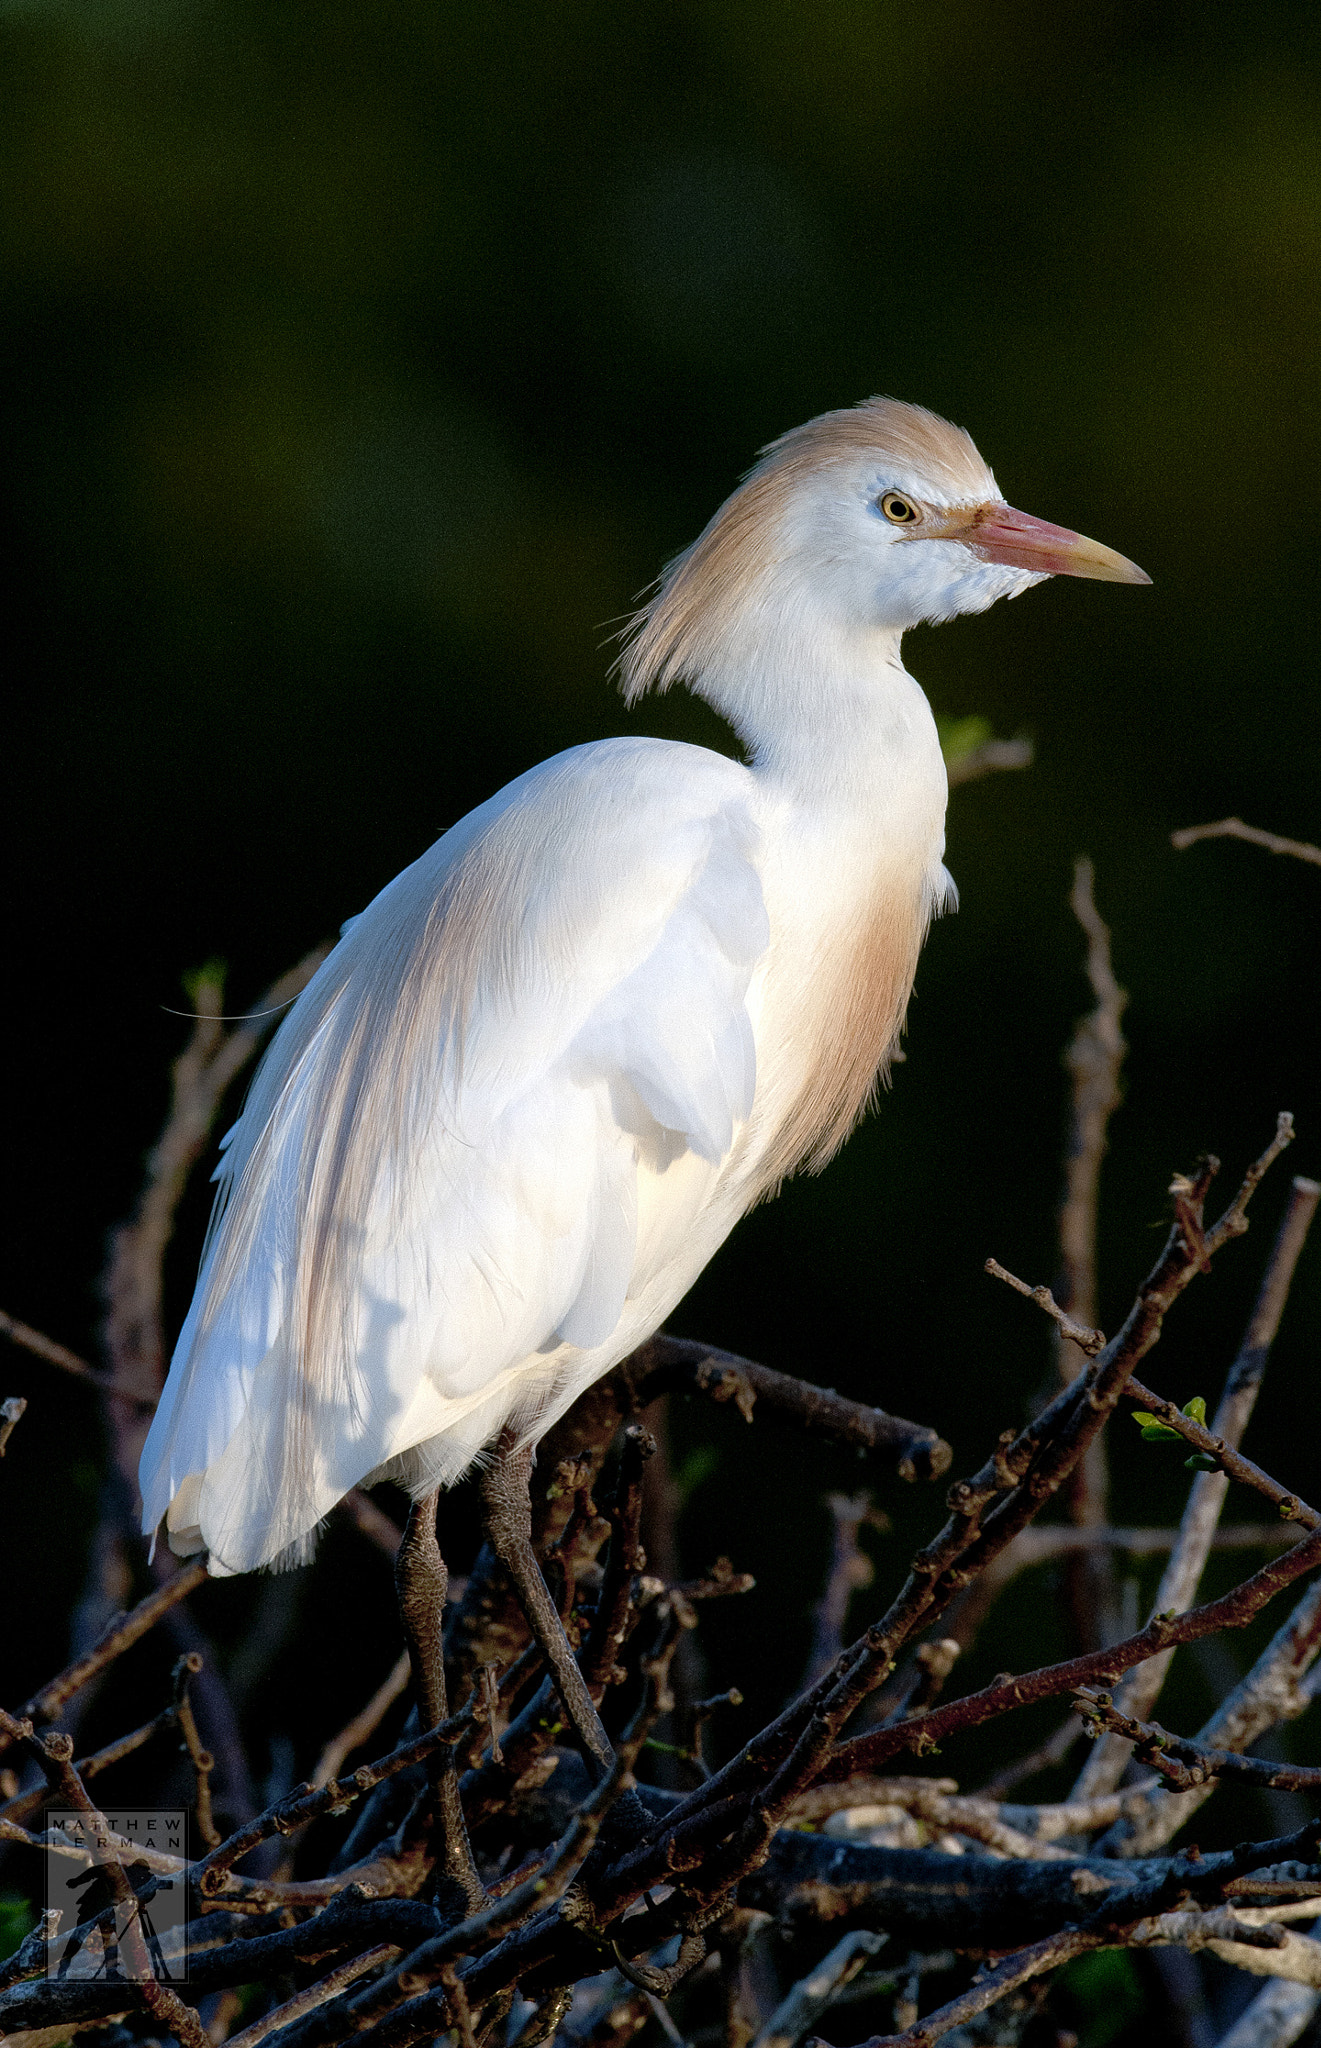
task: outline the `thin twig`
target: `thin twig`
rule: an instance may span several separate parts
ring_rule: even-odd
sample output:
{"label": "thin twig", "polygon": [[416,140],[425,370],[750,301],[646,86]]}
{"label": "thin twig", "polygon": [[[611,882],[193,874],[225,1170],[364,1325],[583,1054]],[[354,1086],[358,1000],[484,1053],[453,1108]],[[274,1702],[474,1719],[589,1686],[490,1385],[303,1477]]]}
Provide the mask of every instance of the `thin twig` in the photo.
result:
{"label": "thin twig", "polygon": [[[180,1567],[164,1586],[157,1588],[126,1615],[117,1616],[88,1651],[71,1663],[18,1709],[18,1718],[27,1720],[37,1727],[49,1724],[57,1718],[70,1699],[157,1623],[166,1612],[204,1582],[207,1575],[205,1560],[198,1560]],[[0,1723],[0,1752],[9,1747],[12,1738]]]}
{"label": "thin twig", "polygon": [[[1321,1583],[1311,1585],[1241,1683],[1221,1702],[1194,1738],[1205,1746],[1242,1752],[1271,1728],[1304,1712],[1311,1702],[1310,1687],[1301,1682],[1321,1651]],[[1106,1854],[1128,1856],[1148,1855],[1171,1839],[1215,1788],[1213,1782],[1200,1789],[1173,1794],[1154,1787],[1115,1824],[1100,1846]]]}
{"label": "thin twig", "polygon": [[[971,1576],[984,1569],[1059,1489],[1093,1434],[1103,1426],[1135,1366],[1159,1339],[1166,1314],[1214,1252],[1247,1227],[1246,1208],[1264,1173],[1292,1137],[1292,1118],[1281,1114],[1271,1144],[1247,1170],[1236,1194],[1213,1228],[1204,1232],[1200,1211],[1219,1163],[1207,1158],[1191,1179],[1178,1176],[1174,1226],[1123,1327],[1082,1379],[1060,1393],[1010,1444],[1002,1441],[979,1473],[949,1489],[950,1521],[914,1560],[907,1582],[889,1610],[808,1693],[801,1696],[719,1772],[683,1800],[656,1841],[623,1860],[603,1883],[602,1907],[620,1912],[653,1884],[701,1865],[701,1883],[688,1879],[689,1894],[705,1906],[765,1859],[775,1828],[795,1796],[819,1776],[845,1776],[936,1735],[936,1727],[956,1729],[1110,1672],[1112,1676],[1170,1643],[1234,1624],[1312,1563],[1312,1538],[1249,1580],[1233,1597],[1181,1622],[1160,1622],[1116,1650],[1036,1673],[845,1745],[831,1756],[839,1730],[891,1669],[897,1652],[919,1628],[929,1628]],[[726,1802],[752,1793],[733,1837]]]}
{"label": "thin twig", "polygon": [[210,1776],[214,1766],[214,1757],[201,1743],[188,1690],[188,1680],[202,1671],[203,1661],[199,1653],[189,1652],[176,1661],[172,1675],[175,1691],[175,1715],[194,1774],[195,1788],[195,1813],[198,1832],[208,1848],[217,1848],[222,1838],[213,1820],[210,1789]]}
{"label": "thin twig", "polygon": [[875,1768],[891,1756],[910,1750],[926,1754],[952,1734],[978,1725],[1005,1712],[1091,1684],[1113,1682],[1126,1670],[1166,1648],[1200,1639],[1221,1629],[1244,1626],[1285,1586],[1321,1564],[1321,1530],[1317,1530],[1223,1597],[1182,1615],[1154,1617],[1141,1632],[1113,1646],[1016,1677],[999,1678],[983,1689],[890,1728],[867,1733],[837,1748],[820,1773],[823,1779],[848,1777]]}
{"label": "thin twig", "polygon": [[[177,1725],[177,1709],[172,1701],[159,1715],[92,1754],[76,1761],[75,1767],[85,1784],[143,1746],[156,1735]],[[43,1788],[39,1786],[30,1791],[16,1795],[0,1806],[0,1818],[20,1823],[43,1806],[46,1796]]]}
{"label": "thin twig", "polygon": [[1259,1789],[1321,1792],[1321,1768],[1298,1766],[1243,1756],[1231,1751],[1210,1748],[1126,1713],[1112,1695],[1081,1687],[1076,1696],[1081,1713],[1095,1730],[1110,1729],[1125,1738],[1128,1749],[1144,1763],[1156,1769],[1174,1791],[1195,1790],[1215,1778],[1238,1778]]}
{"label": "thin twig", "polygon": [[864,1521],[888,1529],[888,1519],[876,1511],[870,1493],[862,1492],[852,1496],[832,1492],[825,1500],[833,1521],[832,1557],[823,1592],[814,1614],[814,1639],[803,1684],[809,1686],[834,1663],[844,1647],[847,1612],[854,1594],[872,1584],[875,1566],[858,1542],[858,1532]]}
{"label": "thin twig", "polygon": [[794,2048],[818,2017],[833,2003],[839,1991],[851,1982],[885,1943],[886,1935],[859,1928],[846,1934],[807,1975],[793,1985],[757,2036],[752,2048]]}
{"label": "thin twig", "polygon": [[[1321,1196],[1321,1184],[1296,1176],[1291,1184],[1289,1199],[1239,1352],[1230,1370],[1210,1431],[1217,1441],[1237,1450],[1251,1416],[1299,1256]],[[1194,1601],[1231,1481],[1223,1470],[1198,1473],[1191,1488],[1179,1535],[1155,1595],[1153,1613],[1185,1611]],[[1083,1799],[1115,1788],[1122,1778],[1130,1752],[1122,1739],[1109,1736],[1097,1743],[1075,1786],[1075,1795]],[[1119,1711],[1139,1721],[1148,1718],[1162,1689],[1172,1656],[1157,1656],[1127,1678],[1119,1690]]]}
{"label": "thin twig", "polygon": [[[1070,904],[1087,940],[1086,969],[1097,1007],[1078,1023],[1064,1061],[1072,1080],[1070,1125],[1065,1155],[1065,1185],[1059,1213],[1061,1265],[1058,1300],[1070,1319],[1086,1327],[1094,1324],[1098,1313],[1097,1228],[1101,1166],[1108,1147],[1108,1121],[1121,1100],[1120,1075],[1126,1048],[1121,1022],[1128,995],[1113,975],[1109,930],[1096,909],[1092,861],[1077,860]],[[1078,1555],[1064,1572],[1063,1583],[1079,1648],[1095,1648],[1117,1635],[1117,1587],[1112,1558],[1102,1551]],[[1066,1495],[1070,1518],[1078,1528],[1102,1526],[1108,1519],[1109,1483],[1105,1435],[1097,1434],[1076,1467]],[[1088,1355],[1061,1331],[1056,1349],[1059,1378],[1067,1385],[1082,1368]]]}
{"label": "thin twig", "polygon": [[115,1903],[123,1917],[116,1920],[115,1939],[124,1952],[134,1997],[187,2048],[211,2048],[197,2012],[155,1976],[139,1913],[139,1902],[118,1853],[111,1830],[86,1791],[72,1761],[72,1739],[65,1734],[53,1734],[43,1739],[32,1733],[25,1723],[0,1713],[0,1723],[8,1739],[21,1741],[41,1767],[53,1792],[82,1819],[83,1839],[93,1861],[104,1871]]}
{"label": "thin twig", "polygon": [[137,1409],[141,1405],[136,1397],[114,1387],[108,1375],[98,1370],[78,1355],[21,1320],[0,1310],[0,1335],[69,1375],[90,1384],[105,1399],[117,1401]]}
{"label": "thin twig", "polygon": [[389,1708],[407,1687],[411,1670],[408,1652],[404,1651],[367,1703],[324,1747],[310,1780],[313,1790],[322,1788],[337,1777],[346,1758],[373,1735]]}
{"label": "thin twig", "polygon": [[[1086,1937],[1080,1929],[1072,1926],[1023,1949],[977,1979],[969,1990],[897,2034],[872,2037],[865,2048],[928,2048],[952,2028],[973,2019],[1018,1986],[1089,1949],[1103,1944],[1099,1939]],[[818,2048],[827,2048],[827,2044],[819,2041]]]}
{"label": "thin twig", "polygon": [[317,1788],[303,1782],[208,1853],[195,1867],[195,1879],[203,1897],[216,1898],[222,1892],[233,1865],[260,1843],[276,1835],[287,1836],[308,1821],[337,1807],[349,1804],[386,1779],[455,1745],[471,1728],[475,1716],[472,1699],[458,1713],[372,1764],[360,1766],[350,1777],[329,1782]]}
{"label": "thin twig", "polygon": [[[828,1832],[850,1840],[869,1839],[877,1846],[920,1847],[926,1839],[961,1836],[983,1844],[996,1855],[1020,1859],[1072,1857],[1072,1852],[1052,1846],[1052,1838],[1084,1824],[1107,1825],[1124,1812],[1124,1801],[1072,1803],[1067,1820],[1059,1821],[1056,1809],[1002,1808],[998,1803],[975,1796],[959,1796],[950,1781],[914,1778],[873,1779],[874,1800],[858,1804],[851,1780],[843,1827],[837,1822]],[[803,1801],[822,1805],[835,1787],[817,1786],[790,1810],[794,1819],[803,1817]],[[921,1825],[897,1836],[890,1832],[905,1815]],[[1020,1823],[1036,1818],[1044,1831],[1030,1831]]]}
{"label": "thin twig", "polygon": [[1192,1418],[1137,1379],[1131,1376],[1121,1397],[1140,1410],[1153,1414],[1159,1422],[1183,1438],[1193,1450],[1212,1458],[1228,1477],[1258,1492],[1275,1506],[1282,1520],[1312,1531],[1321,1526],[1321,1513],[1242,1454],[1231,1447],[1225,1439]]}
{"label": "thin twig", "polygon": [[987,1257],[984,1270],[1039,1306],[1051,1317],[1064,1339],[1089,1359],[1097,1357],[1105,1348],[1107,1340],[1104,1331],[1078,1323],[1057,1303],[1051,1290],[1043,1285],[1033,1286],[1014,1275],[993,1257]]}
{"label": "thin twig", "polygon": [[[1097,1225],[1100,1172],[1107,1148],[1109,1119],[1121,1100],[1120,1074],[1126,1049],[1121,1020],[1129,997],[1115,978],[1111,960],[1110,931],[1098,913],[1094,896],[1094,868],[1089,858],[1076,861],[1070,905],[1087,939],[1086,971],[1097,1007],[1078,1023],[1064,1061],[1073,1081],[1070,1130],[1065,1160],[1065,1189],[1058,1220],[1063,1274],[1059,1305],[1086,1327],[1094,1323],[1097,1313]],[[1083,1360],[1061,1351],[1060,1374],[1066,1382],[1074,1377]]]}
{"label": "thin twig", "polygon": [[665,1391],[699,1392],[719,1402],[732,1401],[749,1423],[757,1403],[796,1427],[872,1453],[895,1454],[899,1475],[908,1480],[939,1477],[950,1465],[950,1448],[934,1431],[800,1379],[708,1345],[659,1332],[626,1359],[611,1377],[628,1388],[633,1406],[643,1408]]}
{"label": "thin twig", "polygon": [[[1051,1523],[1031,1525],[1019,1534],[1012,1549],[1018,1570],[1083,1551],[1107,1548],[1137,1557],[1169,1553],[1178,1541],[1177,1529],[1133,1527],[1079,1527]],[[1297,1538],[1288,1525],[1264,1523],[1234,1523],[1216,1529],[1210,1545],[1214,1551],[1236,1551],[1263,1548],[1288,1548]]]}
{"label": "thin twig", "polygon": [[239,2033],[228,2038],[227,2048],[254,2048],[271,2033],[289,2024],[332,1999],[371,1970],[395,1959],[400,1951],[391,1944],[379,1944],[346,1962],[265,2014]]}
{"label": "thin twig", "polygon": [[1238,817],[1229,817],[1215,823],[1179,829],[1171,834],[1171,843],[1176,850],[1184,850],[1202,840],[1220,837],[1230,837],[1247,842],[1275,854],[1288,855],[1311,864],[1321,865],[1321,847],[1287,838],[1246,824]]}

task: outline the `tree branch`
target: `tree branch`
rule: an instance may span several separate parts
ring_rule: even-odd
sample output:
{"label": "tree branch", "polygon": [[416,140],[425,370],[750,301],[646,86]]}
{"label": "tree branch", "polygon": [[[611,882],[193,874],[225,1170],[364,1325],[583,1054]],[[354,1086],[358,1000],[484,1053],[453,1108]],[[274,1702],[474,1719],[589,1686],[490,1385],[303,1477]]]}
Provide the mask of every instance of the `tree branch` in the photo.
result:
{"label": "tree branch", "polygon": [[[1317,1182],[1296,1176],[1245,1335],[1227,1379],[1210,1431],[1217,1441],[1237,1450],[1251,1416],[1299,1256],[1321,1195]],[[1153,1604],[1153,1613],[1185,1611],[1195,1599],[1230,1483],[1225,1471],[1199,1472],[1193,1482],[1177,1542],[1163,1574]],[[1107,1737],[1097,1744],[1076,1783],[1076,1796],[1086,1798],[1115,1788],[1122,1778],[1130,1752],[1123,1740]],[[1154,1658],[1128,1678],[1120,1690],[1119,1709],[1140,1722],[1149,1715],[1161,1691],[1173,1653],[1169,1652]]]}
{"label": "tree branch", "polygon": [[1237,1778],[1258,1788],[1314,1792],[1321,1791],[1321,1768],[1296,1766],[1243,1756],[1231,1751],[1211,1748],[1171,1733],[1159,1725],[1130,1716],[1109,1694],[1080,1688],[1076,1696],[1080,1711],[1098,1734],[1104,1728],[1123,1736],[1131,1753],[1160,1774],[1174,1791],[1195,1790],[1217,1777]]}
{"label": "tree branch", "polygon": [[1214,823],[1180,829],[1171,834],[1171,843],[1176,850],[1184,850],[1202,840],[1220,837],[1236,838],[1276,854],[1288,855],[1308,863],[1321,865],[1321,847],[1287,838],[1246,824],[1237,817],[1229,817]]}
{"label": "tree branch", "polygon": [[[49,1724],[57,1718],[69,1700],[152,1628],[169,1609],[206,1581],[205,1560],[197,1560],[179,1568],[171,1578],[136,1605],[128,1614],[115,1617],[88,1652],[75,1660],[17,1710],[17,1717],[38,1727]],[[0,1722],[0,1753],[15,1739]]]}

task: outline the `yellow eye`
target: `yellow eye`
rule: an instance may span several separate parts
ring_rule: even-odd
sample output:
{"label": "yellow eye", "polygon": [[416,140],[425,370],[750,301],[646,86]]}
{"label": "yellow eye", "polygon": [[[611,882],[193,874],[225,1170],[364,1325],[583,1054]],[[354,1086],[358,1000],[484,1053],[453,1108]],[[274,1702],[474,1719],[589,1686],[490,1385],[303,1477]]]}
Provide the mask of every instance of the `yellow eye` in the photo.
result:
{"label": "yellow eye", "polygon": [[897,524],[908,524],[917,523],[921,517],[919,510],[912,502],[896,492],[888,491],[883,493],[879,501],[880,508],[888,520]]}

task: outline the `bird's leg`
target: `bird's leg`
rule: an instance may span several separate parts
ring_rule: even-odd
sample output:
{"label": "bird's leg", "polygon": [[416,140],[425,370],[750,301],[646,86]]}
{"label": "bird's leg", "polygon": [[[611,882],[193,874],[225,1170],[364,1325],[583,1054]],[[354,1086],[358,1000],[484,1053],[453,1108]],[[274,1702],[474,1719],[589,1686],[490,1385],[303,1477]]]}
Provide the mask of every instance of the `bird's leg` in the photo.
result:
{"label": "bird's leg", "polygon": [[[395,1584],[401,1623],[412,1669],[418,1712],[423,1730],[434,1728],[448,1716],[443,1650],[442,1621],[448,1586],[448,1572],[437,1541],[435,1526],[438,1497],[437,1488],[412,1504],[395,1564]],[[472,1857],[460,1798],[453,1750],[441,1753],[442,1761],[436,1783],[437,1808],[443,1842],[442,1866],[445,1874],[459,1885],[470,1911],[480,1907],[486,1894]]]}
{"label": "bird's leg", "polygon": [[447,1701],[442,1649],[442,1618],[448,1590],[448,1571],[438,1545],[435,1528],[438,1488],[412,1503],[395,1563],[395,1584],[401,1623],[412,1669],[417,1706],[423,1730],[428,1730],[447,1717]]}
{"label": "bird's leg", "polygon": [[513,1431],[507,1428],[501,1434],[493,1460],[481,1479],[492,1548],[512,1580],[531,1631],[546,1659],[567,1717],[581,1741],[589,1771],[599,1778],[614,1766],[614,1753],[566,1635],[557,1609],[540,1569],[532,1543],[529,1481],[533,1457],[530,1446],[518,1447]]}

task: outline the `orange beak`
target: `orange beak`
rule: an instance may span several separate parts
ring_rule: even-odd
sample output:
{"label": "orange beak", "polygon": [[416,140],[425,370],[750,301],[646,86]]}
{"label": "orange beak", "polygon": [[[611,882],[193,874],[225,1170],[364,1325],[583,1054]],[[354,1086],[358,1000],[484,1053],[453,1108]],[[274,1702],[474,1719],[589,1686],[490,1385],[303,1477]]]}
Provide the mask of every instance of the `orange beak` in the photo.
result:
{"label": "orange beak", "polygon": [[1038,574],[1062,575],[1135,584],[1150,584],[1151,578],[1131,561],[1094,540],[1022,512],[994,500],[972,509],[960,508],[923,522],[920,537],[958,540],[982,561],[1018,568]]}

